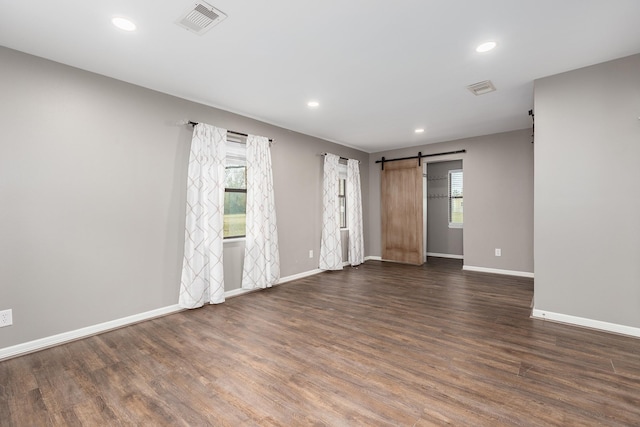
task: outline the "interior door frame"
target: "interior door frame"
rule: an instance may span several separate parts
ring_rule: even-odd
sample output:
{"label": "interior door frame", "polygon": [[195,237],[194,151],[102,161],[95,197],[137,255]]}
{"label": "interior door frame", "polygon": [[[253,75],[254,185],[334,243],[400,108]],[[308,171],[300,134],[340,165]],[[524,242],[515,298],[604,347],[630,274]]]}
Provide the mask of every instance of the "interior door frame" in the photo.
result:
{"label": "interior door frame", "polygon": [[[423,206],[423,227],[424,251],[424,262],[427,263],[428,235],[428,214],[427,216],[428,208],[428,189],[427,168],[428,164],[433,163],[439,163],[459,160],[462,164],[461,168],[464,172],[464,167],[465,163],[464,158],[460,157],[453,157],[455,158],[439,159],[433,159],[429,161],[423,159]],[[463,254],[464,252],[464,238],[463,240]],[[463,229],[463,235],[464,233],[464,227]]]}

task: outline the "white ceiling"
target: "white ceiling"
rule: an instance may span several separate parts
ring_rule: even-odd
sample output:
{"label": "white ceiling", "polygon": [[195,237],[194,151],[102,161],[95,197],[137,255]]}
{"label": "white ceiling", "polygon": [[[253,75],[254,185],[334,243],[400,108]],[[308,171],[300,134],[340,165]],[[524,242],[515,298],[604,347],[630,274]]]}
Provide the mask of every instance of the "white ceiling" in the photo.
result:
{"label": "white ceiling", "polygon": [[[528,110],[533,108],[533,80],[543,77],[640,52],[640,0],[413,0],[388,1],[370,0],[208,0],[229,17],[201,37],[173,23],[195,3],[189,0],[24,0],[0,0],[0,45],[268,122],[279,126],[371,152],[531,127]],[[115,14],[130,17],[138,26],[136,33],[126,33],[112,26],[110,20]],[[466,85],[490,79],[498,91],[477,97],[466,90]],[[475,53],[475,46],[489,39],[498,42],[497,48],[485,54]],[[305,104],[311,99],[319,100],[320,107],[311,111]],[[424,134],[413,134],[417,127],[425,128]]]}

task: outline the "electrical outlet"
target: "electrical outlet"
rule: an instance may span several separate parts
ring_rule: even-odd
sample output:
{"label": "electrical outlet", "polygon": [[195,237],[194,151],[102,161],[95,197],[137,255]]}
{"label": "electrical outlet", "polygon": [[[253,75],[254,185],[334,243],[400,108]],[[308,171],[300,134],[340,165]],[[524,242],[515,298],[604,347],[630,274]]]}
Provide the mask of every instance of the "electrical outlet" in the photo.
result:
{"label": "electrical outlet", "polygon": [[500,257],[501,255],[501,250],[500,248],[496,248],[495,251],[495,255],[496,257]]}
{"label": "electrical outlet", "polygon": [[313,250],[309,250],[309,258],[313,258]]}
{"label": "electrical outlet", "polygon": [[0,311],[0,327],[3,327],[12,325],[12,311],[13,310],[10,309],[6,310]]}

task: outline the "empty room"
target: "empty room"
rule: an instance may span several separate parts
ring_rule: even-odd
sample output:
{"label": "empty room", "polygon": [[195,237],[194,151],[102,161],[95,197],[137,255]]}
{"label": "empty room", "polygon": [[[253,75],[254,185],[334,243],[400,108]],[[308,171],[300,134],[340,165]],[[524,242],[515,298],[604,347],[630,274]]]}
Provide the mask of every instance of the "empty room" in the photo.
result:
{"label": "empty room", "polygon": [[363,1],[84,1],[0,1],[0,426],[182,425],[187,426],[355,426],[640,425],[640,167],[640,2],[632,0]]}

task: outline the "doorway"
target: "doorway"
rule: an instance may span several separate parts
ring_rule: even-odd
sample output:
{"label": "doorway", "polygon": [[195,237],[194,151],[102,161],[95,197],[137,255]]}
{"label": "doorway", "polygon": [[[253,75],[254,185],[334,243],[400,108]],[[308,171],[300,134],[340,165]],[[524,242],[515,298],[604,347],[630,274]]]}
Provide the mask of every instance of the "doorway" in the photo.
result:
{"label": "doorway", "polygon": [[424,240],[424,261],[429,256],[445,258],[464,259],[463,246],[464,201],[463,194],[463,163],[461,159],[452,161],[430,162],[424,164],[423,178]]}

